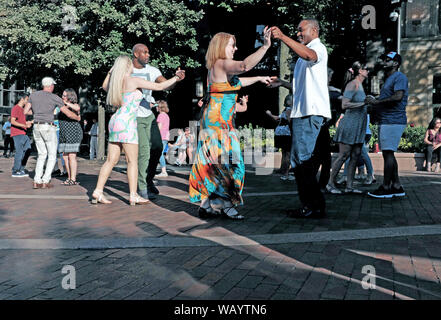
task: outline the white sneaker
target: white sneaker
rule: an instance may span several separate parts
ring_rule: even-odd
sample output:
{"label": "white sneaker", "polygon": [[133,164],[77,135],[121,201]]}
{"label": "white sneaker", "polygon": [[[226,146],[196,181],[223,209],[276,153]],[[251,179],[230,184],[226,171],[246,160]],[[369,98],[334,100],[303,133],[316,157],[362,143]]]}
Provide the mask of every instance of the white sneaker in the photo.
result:
{"label": "white sneaker", "polygon": [[283,181],[289,180],[289,175],[283,175],[279,178]]}
{"label": "white sneaker", "polygon": [[295,178],[293,175],[288,175],[288,181],[292,181],[296,179]]}
{"label": "white sneaker", "polygon": [[166,173],[162,172],[161,173],[154,176],[157,178],[168,177],[168,174],[165,172]]}

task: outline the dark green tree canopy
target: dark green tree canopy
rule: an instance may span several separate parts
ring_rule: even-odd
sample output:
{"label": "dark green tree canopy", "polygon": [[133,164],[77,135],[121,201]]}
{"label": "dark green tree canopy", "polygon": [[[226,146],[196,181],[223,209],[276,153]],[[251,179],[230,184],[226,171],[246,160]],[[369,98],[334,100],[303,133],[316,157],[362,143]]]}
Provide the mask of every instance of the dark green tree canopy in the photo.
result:
{"label": "dark green tree canopy", "polygon": [[199,66],[199,62],[193,59],[194,53],[198,48],[195,25],[203,16],[203,11],[189,9],[183,2],[171,0],[38,0],[0,0],[0,81],[20,79],[29,84],[36,84],[43,73],[65,81],[69,79],[72,87],[90,81],[100,84],[103,72],[111,66],[115,58],[121,54],[131,54],[131,47],[138,42],[147,44],[151,49],[151,63],[162,69],[191,68]]}

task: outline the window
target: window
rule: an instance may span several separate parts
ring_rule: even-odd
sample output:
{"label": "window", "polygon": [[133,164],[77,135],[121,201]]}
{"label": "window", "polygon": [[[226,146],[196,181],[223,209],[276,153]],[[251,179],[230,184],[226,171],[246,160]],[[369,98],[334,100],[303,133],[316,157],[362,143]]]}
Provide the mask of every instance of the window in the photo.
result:
{"label": "window", "polygon": [[434,75],[433,80],[433,89],[432,104],[441,104],[441,74],[436,74],[438,75]]}

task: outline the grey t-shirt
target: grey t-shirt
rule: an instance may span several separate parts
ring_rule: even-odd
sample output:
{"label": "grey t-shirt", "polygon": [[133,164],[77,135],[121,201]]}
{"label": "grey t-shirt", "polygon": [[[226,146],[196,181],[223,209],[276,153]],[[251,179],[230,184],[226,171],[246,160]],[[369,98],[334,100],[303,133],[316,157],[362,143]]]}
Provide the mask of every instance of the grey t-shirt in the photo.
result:
{"label": "grey t-shirt", "polygon": [[52,93],[42,90],[32,93],[29,98],[29,103],[31,103],[31,107],[34,117],[34,121],[45,122],[54,122],[54,110],[57,106],[61,108],[64,104],[63,100],[58,96]]}

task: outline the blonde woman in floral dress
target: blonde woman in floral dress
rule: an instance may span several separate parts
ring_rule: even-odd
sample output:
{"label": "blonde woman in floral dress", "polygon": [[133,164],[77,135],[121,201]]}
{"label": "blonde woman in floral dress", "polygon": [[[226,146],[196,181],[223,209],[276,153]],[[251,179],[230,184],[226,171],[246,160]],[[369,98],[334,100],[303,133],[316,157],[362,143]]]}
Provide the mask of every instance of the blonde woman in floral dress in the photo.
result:
{"label": "blonde woman in floral dress", "polygon": [[130,192],[129,205],[144,204],[149,203],[149,200],[142,198],[137,194],[138,160],[138,144],[137,123],[136,118],[137,110],[142,99],[142,92],[138,89],[144,89],[158,91],[163,90],[183,79],[185,75],[185,71],[181,70],[177,72],[175,77],[160,83],[156,83],[132,76],[133,66],[131,59],[127,56],[123,55],[118,57],[103,83],[103,88],[108,91],[106,103],[113,106],[119,107],[109,122],[109,135],[108,156],[100,171],[96,187],[92,195],[92,203],[101,203],[108,204],[112,203],[103,194],[103,190],[109,176],[113,168],[119,161],[121,150],[123,150],[125,154],[127,162],[127,172]]}

